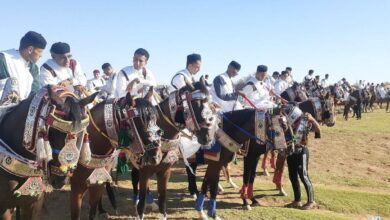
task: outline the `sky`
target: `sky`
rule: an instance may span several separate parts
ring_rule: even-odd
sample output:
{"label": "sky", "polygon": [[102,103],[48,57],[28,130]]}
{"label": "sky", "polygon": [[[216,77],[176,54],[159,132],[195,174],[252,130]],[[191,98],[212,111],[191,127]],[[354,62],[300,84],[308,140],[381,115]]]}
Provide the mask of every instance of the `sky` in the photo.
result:
{"label": "sky", "polygon": [[255,0],[251,1],[239,0],[137,0],[51,1],[47,0],[33,1],[3,1],[0,5],[0,51],[18,47],[20,39],[27,31],[33,30],[42,34],[49,43],[38,65],[50,58],[49,48],[52,44],[59,41],[70,43],[72,56],[81,64],[89,79],[94,69],[100,69],[103,63],[110,62],[117,71],[132,64],[132,57],[135,50],[141,47],[147,49],[151,55],[147,66],[154,72],[158,84],[169,84],[173,75],[180,70],[185,68],[186,56],[192,53],[202,54],[202,67],[198,75],[207,74],[212,78],[225,71],[230,61],[235,60],[242,64],[238,78],[254,73],[258,65],[267,65],[269,75],[274,71],[282,71],[288,66],[292,67],[294,79],[300,82],[311,68],[322,78],[326,73],[330,74],[330,81],[335,82],[344,77],[353,83],[360,79],[376,83],[390,80],[389,69],[390,59],[390,1],[386,0]]}

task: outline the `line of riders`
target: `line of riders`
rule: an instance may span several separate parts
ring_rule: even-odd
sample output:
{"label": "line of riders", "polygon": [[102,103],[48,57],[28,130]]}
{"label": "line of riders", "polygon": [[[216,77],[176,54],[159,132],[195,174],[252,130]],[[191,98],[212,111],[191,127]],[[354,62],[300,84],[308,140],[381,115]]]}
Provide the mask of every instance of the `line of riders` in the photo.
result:
{"label": "line of riders", "polygon": [[[275,168],[274,182],[281,195],[285,195],[282,182],[284,165],[286,160],[294,193],[294,201],[286,206],[295,208],[310,209],[315,207],[313,187],[308,174],[309,151],[308,147],[308,133],[313,130],[316,138],[320,138],[320,123],[332,127],[335,123],[335,103],[344,102],[347,108],[355,107],[357,118],[362,117],[359,110],[365,96],[364,89],[353,89],[344,78],[339,84],[327,86],[327,78],[320,83],[311,77],[314,71],[310,71],[302,85],[293,81],[290,67],[278,74],[267,77],[268,66],[259,65],[255,74],[238,89],[233,85],[232,78],[238,75],[242,65],[235,61],[230,62],[226,71],[214,78],[211,85],[204,76],[198,82],[194,78],[201,68],[202,61],[200,54],[191,54],[187,56],[186,68],[176,73],[172,78],[170,85],[155,92],[157,85],[154,75],[147,67],[149,52],[142,48],[135,50],[132,65],[115,72],[109,63],[103,64],[102,69],[108,77],[107,81],[100,79],[98,71],[94,71],[95,78],[88,82],[79,62],[72,58],[69,44],[61,42],[55,43],[50,48],[51,57],[39,69],[36,64],[46,46],[46,40],[41,34],[31,31],[22,36],[19,48],[0,52],[0,185],[0,212],[3,219],[11,219],[14,213],[18,219],[30,219],[39,218],[45,194],[51,187],[60,188],[67,182],[71,185],[71,219],[80,219],[81,205],[85,192],[89,190],[89,218],[94,219],[98,208],[100,213],[105,212],[100,203],[105,182],[109,197],[116,210],[115,198],[110,183],[112,179],[110,172],[119,153],[132,163],[133,200],[137,207],[137,218],[143,219],[146,205],[150,204],[159,209],[161,219],[166,219],[166,192],[172,166],[181,156],[185,161],[189,184],[188,189],[196,200],[195,207],[201,219],[218,218],[216,211],[216,200],[220,170],[228,171],[228,164],[240,153],[244,158],[243,185],[240,192],[244,207],[249,210],[251,205],[259,204],[253,194],[253,184],[260,155],[270,152],[278,152]],[[200,192],[196,185],[196,166],[202,163],[208,164]],[[155,173],[157,177],[158,187],[158,205],[155,204],[147,182]],[[307,195],[307,203],[302,205],[298,175],[304,185]],[[210,199],[207,214],[202,211],[206,196]],[[349,110],[343,113],[347,119]]]}

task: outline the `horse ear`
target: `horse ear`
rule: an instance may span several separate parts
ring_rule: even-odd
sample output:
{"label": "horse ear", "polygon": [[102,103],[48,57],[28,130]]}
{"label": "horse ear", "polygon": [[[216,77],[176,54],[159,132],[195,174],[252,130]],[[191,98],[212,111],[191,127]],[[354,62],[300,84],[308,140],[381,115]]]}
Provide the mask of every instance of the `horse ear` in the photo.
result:
{"label": "horse ear", "polygon": [[95,92],[95,93],[87,97],[80,100],[79,103],[82,107],[83,107],[93,102],[98,94],[98,92]]}
{"label": "horse ear", "polygon": [[201,90],[204,94],[209,95],[209,92],[207,88],[206,83],[204,76],[201,76],[200,81]]}
{"label": "horse ear", "polygon": [[127,105],[131,107],[134,107],[135,105],[135,101],[134,101],[132,96],[131,96],[130,92],[127,92],[125,99],[126,103],[125,101],[126,105]]}

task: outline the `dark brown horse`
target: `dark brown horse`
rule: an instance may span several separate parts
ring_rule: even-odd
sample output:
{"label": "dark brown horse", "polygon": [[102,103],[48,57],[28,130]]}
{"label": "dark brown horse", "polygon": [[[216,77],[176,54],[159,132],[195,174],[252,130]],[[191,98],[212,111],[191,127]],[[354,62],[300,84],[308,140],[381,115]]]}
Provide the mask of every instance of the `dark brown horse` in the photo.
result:
{"label": "dark brown horse", "polygon": [[[158,112],[157,125],[164,131],[163,136],[162,147],[158,147],[150,151],[144,159],[145,164],[141,166],[137,164],[134,165],[141,169],[140,200],[137,210],[139,215],[143,215],[145,197],[148,179],[156,172],[159,185],[158,189],[159,193],[159,204],[160,214],[166,215],[165,197],[167,184],[170,176],[170,168],[174,163],[159,162],[167,158],[167,148],[165,147],[166,142],[177,140],[179,132],[185,124],[185,118],[183,110],[180,106],[181,102],[181,94],[193,89],[189,87],[183,89],[175,96],[179,102],[172,119],[171,114],[172,113],[169,99],[166,99],[157,106],[156,111]],[[88,130],[90,134],[91,149],[93,154],[100,155],[100,157],[109,156],[115,149],[118,144],[108,138],[108,136],[103,115],[104,111],[104,102],[92,108],[91,112],[92,118],[95,122],[96,126],[90,126]],[[86,180],[94,169],[81,166],[76,169],[71,182],[72,184],[71,206],[72,215],[72,219],[79,219],[81,204],[83,194],[87,188]],[[201,91],[193,91],[192,96],[191,105],[200,128],[195,134],[200,142],[207,143],[213,135],[209,133],[208,123],[202,118],[202,113],[207,103],[207,91],[201,82],[200,85]],[[94,219],[98,203],[101,198],[103,187],[102,185],[94,185],[89,187],[90,195],[90,219]],[[133,169],[135,176],[133,179],[134,194],[138,194],[138,169]],[[109,197],[114,195],[109,193]],[[107,186],[110,190],[110,185]],[[98,211],[104,211],[103,209]]]}
{"label": "dark brown horse", "polygon": [[[37,94],[31,96],[10,110],[4,117],[0,125],[0,139],[2,140],[0,153],[1,157],[0,182],[0,212],[2,219],[12,219],[13,212],[17,207],[17,219],[39,219],[45,192],[44,188],[51,184],[56,188],[61,188],[64,184],[64,180],[67,174],[60,171],[60,166],[64,172],[64,166],[60,164],[58,152],[63,156],[61,151],[68,142],[70,136],[76,135],[88,122],[88,118],[85,114],[84,106],[93,101],[94,96],[79,100],[68,93],[60,93],[59,95],[53,92],[51,87],[49,86],[41,89]],[[43,143],[44,143],[46,156],[44,160],[37,160],[43,154],[37,155],[38,149],[42,150]],[[44,142],[41,133],[42,125],[46,128]],[[74,156],[78,159],[78,155],[69,155],[67,156]],[[36,113],[38,117],[34,117],[34,113]],[[25,138],[30,136],[32,139]]]}

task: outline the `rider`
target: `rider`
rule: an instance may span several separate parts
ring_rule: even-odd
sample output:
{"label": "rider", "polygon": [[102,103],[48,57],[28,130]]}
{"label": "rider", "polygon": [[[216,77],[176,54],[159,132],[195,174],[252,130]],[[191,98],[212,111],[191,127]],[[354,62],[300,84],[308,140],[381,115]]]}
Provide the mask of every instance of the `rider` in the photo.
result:
{"label": "rider", "polygon": [[186,68],[177,72],[172,78],[170,83],[169,92],[172,92],[180,89],[188,84],[192,84],[196,82],[195,81],[194,77],[200,70],[202,62],[201,57],[201,55],[197,54],[194,53],[187,56]]}
{"label": "rider", "polygon": [[33,31],[29,31],[24,35],[20,41],[19,50],[13,49],[0,52],[0,106],[5,104],[16,103],[25,99],[29,96],[30,92],[36,92],[39,88],[38,78],[39,72],[38,67],[36,63],[42,55],[47,43],[44,37],[40,34]]}
{"label": "rider", "polygon": [[282,71],[280,76],[279,80],[276,81],[275,86],[275,94],[280,96],[281,93],[285,91],[288,87],[289,86],[287,81],[286,80],[288,76],[288,72],[286,71]]}
{"label": "rider", "polygon": [[101,88],[102,92],[106,93],[108,99],[109,98],[113,98],[116,86],[117,74],[113,69],[110,63],[105,63],[102,65],[102,69],[104,73],[108,78],[108,79],[105,85]]}
{"label": "rider", "polygon": [[267,66],[263,65],[259,65],[256,72],[255,76],[250,78],[246,83],[243,88],[242,91],[245,95],[256,107],[257,108],[264,108],[266,109],[276,107],[276,105],[272,98],[273,97],[276,99],[282,99],[279,95],[275,94],[272,87],[271,87],[264,81],[267,75],[267,70],[268,70]]}
{"label": "rider", "polygon": [[40,71],[39,82],[41,87],[48,85],[60,85],[66,87],[72,91],[74,89],[80,93],[80,94],[84,92],[87,81],[85,74],[81,67],[80,63],[73,59],[72,60],[72,55],[70,52],[70,48],[69,44],[62,42],[57,42],[52,45],[50,51],[52,59],[49,59],[41,66]]}
{"label": "rider", "polygon": [[217,103],[221,108],[223,112],[233,111],[242,108],[241,104],[238,101],[238,95],[245,95],[240,91],[236,91],[231,78],[237,76],[242,66],[236,61],[231,61],[225,73],[223,73],[214,78],[213,82],[213,86],[211,90],[211,93],[213,97],[213,101]]}
{"label": "rider", "polygon": [[[157,85],[154,75],[151,70],[146,67],[150,56],[148,51],[142,48],[138,48],[134,53],[133,60],[133,66],[128,66],[122,69],[118,74],[116,84],[115,97],[121,97],[125,96],[128,91],[132,96],[143,97],[147,94],[150,86],[156,87]],[[152,96],[151,101],[154,106],[158,103]]]}
{"label": "rider", "polygon": [[325,74],[325,78],[321,80],[321,86],[322,88],[326,88],[329,87],[330,83],[329,85],[329,74]]}
{"label": "rider", "polygon": [[105,79],[102,77],[100,77],[100,71],[97,69],[96,68],[93,72],[94,78],[88,81],[87,85],[88,85],[89,90],[93,92],[98,91],[100,91],[102,87],[106,84]]}

